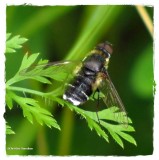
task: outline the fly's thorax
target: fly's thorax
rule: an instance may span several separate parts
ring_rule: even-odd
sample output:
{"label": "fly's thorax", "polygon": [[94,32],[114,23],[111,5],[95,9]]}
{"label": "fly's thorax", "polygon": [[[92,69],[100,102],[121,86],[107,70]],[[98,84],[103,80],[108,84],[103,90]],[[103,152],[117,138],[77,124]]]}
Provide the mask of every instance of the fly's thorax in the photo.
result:
{"label": "fly's thorax", "polygon": [[99,55],[105,59],[106,57],[107,56],[103,53],[104,52],[100,50],[95,48],[96,49],[91,50],[89,54],[90,55],[98,54]]}
{"label": "fly's thorax", "polygon": [[93,52],[95,53],[91,54],[84,59],[83,62],[83,67],[90,70],[91,71],[95,73],[96,73],[100,72],[105,65],[105,57],[104,57],[100,54],[97,52]]}
{"label": "fly's thorax", "polygon": [[93,55],[101,55],[105,60],[106,57],[101,50],[95,49],[94,49],[90,51],[87,56],[83,58],[82,62],[86,61],[86,59],[89,59],[87,58]]}

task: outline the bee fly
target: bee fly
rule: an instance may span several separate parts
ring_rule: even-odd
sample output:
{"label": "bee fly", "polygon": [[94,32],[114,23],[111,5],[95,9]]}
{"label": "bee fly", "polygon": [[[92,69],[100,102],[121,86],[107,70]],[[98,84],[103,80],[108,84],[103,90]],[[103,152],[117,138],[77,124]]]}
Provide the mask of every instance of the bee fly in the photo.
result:
{"label": "bee fly", "polygon": [[107,73],[106,69],[108,66],[110,56],[112,53],[112,47],[110,43],[106,42],[97,45],[94,50],[91,51],[90,55],[86,57],[83,59],[81,68],[74,72],[77,72],[75,77],[72,83],[68,84],[68,86],[63,96],[63,100],[64,99],[74,104],[74,105],[78,105],[82,104],[87,101],[92,94],[92,93],[96,91],[102,82],[103,80],[107,78]]}
{"label": "bee fly", "polygon": [[[37,65],[33,68],[27,68],[21,71],[21,75],[22,74],[26,76],[34,76],[32,75],[47,77],[51,78],[56,80],[56,75],[57,75],[62,72],[64,73],[63,76],[63,80],[68,78],[70,74],[72,79],[72,80],[67,83],[66,82],[66,87],[63,95],[63,99],[77,106],[82,104],[89,100],[90,96],[96,92],[98,91],[98,105],[99,103],[99,91],[104,94],[102,94],[102,98],[104,102],[107,107],[117,107],[119,111],[119,112],[124,113],[123,114],[126,119],[124,118],[124,123],[127,123],[127,115],[123,104],[110,78],[107,70],[110,57],[111,57],[113,51],[112,46],[109,42],[105,42],[97,45],[81,62],[80,61],[78,66],[77,63],[73,61],[63,61]],[[121,121],[119,119],[119,123],[122,123]],[[97,113],[98,122],[99,118]]]}

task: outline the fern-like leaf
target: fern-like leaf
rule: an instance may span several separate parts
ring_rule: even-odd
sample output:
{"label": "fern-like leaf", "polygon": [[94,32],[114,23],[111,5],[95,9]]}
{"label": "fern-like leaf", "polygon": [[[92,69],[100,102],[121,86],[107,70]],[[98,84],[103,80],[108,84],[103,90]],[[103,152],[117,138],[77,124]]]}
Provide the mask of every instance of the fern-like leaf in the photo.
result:
{"label": "fern-like leaf", "polygon": [[8,33],[6,39],[7,40],[6,43],[6,51],[4,52],[9,53],[14,53],[16,50],[17,49],[21,48],[23,43],[24,43],[28,40],[25,38],[20,37],[20,35],[15,36],[11,38],[11,33]]}
{"label": "fern-like leaf", "polygon": [[[117,113],[118,108],[116,107],[112,107],[98,112],[98,114],[100,121],[100,125],[109,131],[110,134],[117,143],[123,148],[124,148],[124,146],[121,137],[131,143],[135,145],[137,145],[135,140],[132,136],[127,133],[129,132],[133,132],[135,131],[133,127],[130,125],[132,122],[130,118],[128,118],[129,125],[128,123],[127,125],[120,123],[118,123],[118,116],[124,116],[124,114],[121,114]],[[96,114],[97,113],[86,111],[85,112],[86,114],[95,121],[98,121]],[[125,119],[125,117],[121,118],[124,119]]]}
{"label": "fern-like leaf", "polygon": [[45,124],[49,127],[54,127],[60,130],[60,128],[56,121],[53,117],[51,113],[45,109],[40,107],[37,101],[31,98],[27,98],[21,97],[10,91],[9,93],[8,91],[8,96],[10,96],[10,98],[11,98],[22,108],[24,117],[26,117],[32,124],[33,122],[33,117],[35,118],[38,123],[42,125]]}
{"label": "fern-like leaf", "polygon": [[[123,140],[120,138],[122,138],[131,143],[135,145],[137,145],[135,140],[132,136],[127,133],[129,132],[133,132],[135,131],[133,127],[131,125],[132,122],[130,118],[128,118],[128,120],[129,124],[127,125],[118,123],[118,119],[119,113],[116,113],[118,109],[117,107],[108,108],[98,112],[98,114],[100,121],[100,125],[96,114],[96,112],[94,112],[86,111],[67,102],[63,101],[63,104],[67,105],[70,109],[75,111],[76,113],[81,115],[87,122],[90,129],[92,130],[94,129],[97,133],[97,134],[103,138],[108,142],[109,142],[108,136],[103,128],[109,131],[110,134],[115,141],[123,148],[124,148]],[[123,113],[119,116],[124,116],[124,114]],[[126,117],[123,117],[123,118],[124,119]],[[112,123],[113,121],[113,125]]]}

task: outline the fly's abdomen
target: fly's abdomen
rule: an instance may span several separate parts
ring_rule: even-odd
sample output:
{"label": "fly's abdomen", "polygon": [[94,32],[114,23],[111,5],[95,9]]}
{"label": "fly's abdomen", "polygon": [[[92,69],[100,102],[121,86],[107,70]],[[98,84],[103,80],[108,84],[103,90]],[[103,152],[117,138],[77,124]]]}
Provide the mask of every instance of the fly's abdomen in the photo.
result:
{"label": "fly's abdomen", "polygon": [[64,99],[70,102],[75,105],[79,105],[82,104],[88,100],[90,95],[92,94],[92,84],[95,80],[95,77],[93,76],[86,76],[83,71],[79,73],[75,78],[73,82],[74,83],[68,83],[67,86],[66,90],[63,96],[63,100]]}

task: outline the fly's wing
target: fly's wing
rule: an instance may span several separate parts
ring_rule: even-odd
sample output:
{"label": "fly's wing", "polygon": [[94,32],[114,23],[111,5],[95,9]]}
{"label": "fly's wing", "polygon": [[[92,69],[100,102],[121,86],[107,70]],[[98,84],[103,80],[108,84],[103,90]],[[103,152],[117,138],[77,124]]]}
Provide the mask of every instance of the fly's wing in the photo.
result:
{"label": "fly's wing", "polygon": [[33,65],[27,68],[20,71],[19,73],[21,76],[32,77],[45,77],[54,79],[59,81],[63,81],[69,78],[73,77],[73,71],[77,68],[75,67],[80,65],[80,62],[78,61],[59,61],[57,62],[53,62],[42,64],[37,65]]}
{"label": "fly's wing", "polygon": [[114,113],[114,118],[118,123],[123,124],[127,126],[128,124],[128,119],[127,114],[121,99],[111,80],[106,70],[106,76],[101,85],[101,88],[100,89],[103,94],[102,98],[107,107],[111,109],[114,109],[115,115]]}

